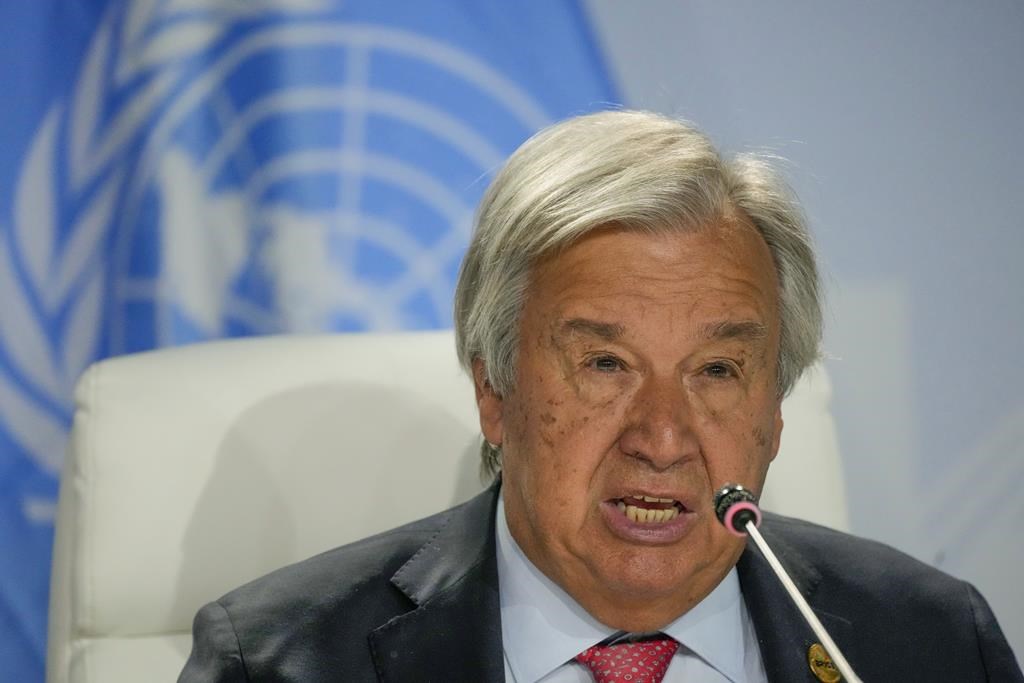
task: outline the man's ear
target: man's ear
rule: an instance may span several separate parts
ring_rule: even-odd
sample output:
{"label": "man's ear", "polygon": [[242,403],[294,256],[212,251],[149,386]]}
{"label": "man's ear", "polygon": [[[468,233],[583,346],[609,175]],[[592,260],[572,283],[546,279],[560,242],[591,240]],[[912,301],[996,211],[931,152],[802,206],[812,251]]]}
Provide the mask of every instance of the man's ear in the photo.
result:
{"label": "man's ear", "polygon": [[482,359],[475,358],[472,365],[476,399],[477,403],[481,430],[486,441],[495,446],[501,446],[503,439],[503,401],[501,396],[495,391],[488,378],[485,365]]}

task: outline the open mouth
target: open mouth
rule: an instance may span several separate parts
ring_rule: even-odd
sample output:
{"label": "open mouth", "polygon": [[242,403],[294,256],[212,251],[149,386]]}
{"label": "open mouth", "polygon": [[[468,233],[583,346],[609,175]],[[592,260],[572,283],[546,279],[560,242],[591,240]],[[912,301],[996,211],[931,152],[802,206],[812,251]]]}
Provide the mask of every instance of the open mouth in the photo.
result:
{"label": "open mouth", "polygon": [[616,501],[618,509],[632,522],[646,524],[662,524],[672,521],[685,511],[684,506],[676,499],[654,497],[643,495],[622,497]]}

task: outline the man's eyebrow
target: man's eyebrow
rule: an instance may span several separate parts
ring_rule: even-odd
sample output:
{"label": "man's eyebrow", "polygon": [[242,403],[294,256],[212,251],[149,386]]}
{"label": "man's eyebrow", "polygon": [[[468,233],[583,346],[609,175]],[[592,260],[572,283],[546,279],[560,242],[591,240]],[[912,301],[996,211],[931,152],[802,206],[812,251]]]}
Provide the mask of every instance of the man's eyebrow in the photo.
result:
{"label": "man's eyebrow", "polygon": [[572,318],[566,320],[561,324],[560,329],[563,333],[571,334],[578,333],[594,336],[606,341],[615,341],[622,337],[625,331],[624,326],[620,324],[608,323],[582,318]]}
{"label": "man's eyebrow", "polygon": [[768,329],[764,324],[754,321],[724,321],[703,326],[700,337],[710,340],[731,340],[735,339],[743,341],[762,341],[768,337]]}

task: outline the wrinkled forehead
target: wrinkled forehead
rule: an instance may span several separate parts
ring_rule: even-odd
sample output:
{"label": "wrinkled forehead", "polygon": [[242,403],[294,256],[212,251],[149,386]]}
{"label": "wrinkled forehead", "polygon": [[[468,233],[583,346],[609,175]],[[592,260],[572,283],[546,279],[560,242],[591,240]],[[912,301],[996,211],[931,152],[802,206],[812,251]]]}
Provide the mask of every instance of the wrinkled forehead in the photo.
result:
{"label": "wrinkled forehead", "polygon": [[[779,279],[774,254],[761,233],[746,215],[739,211],[726,214],[715,214],[698,223],[678,221],[632,223],[616,222],[599,225],[579,233],[556,244],[552,243],[528,262],[527,297],[541,280],[555,274],[560,275],[563,284],[573,284],[576,275],[593,275],[594,271],[605,272],[611,276],[643,275],[645,265],[628,250],[616,249],[617,238],[626,238],[632,245],[655,244],[669,245],[667,257],[676,260],[680,266],[705,261],[709,262],[707,273],[747,272],[751,278],[761,280],[763,289],[778,296]],[[677,244],[685,244],[685,248],[675,249]]]}
{"label": "wrinkled forehead", "polygon": [[[525,256],[531,271],[559,257],[580,242],[605,233],[626,232],[655,237],[681,234],[702,233],[719,239],[723,248],[728,248],[730,242],[755,236],[763,243],[764,239],[754,222],[741,210],[727,202],[700,207],[699,211],[682,215],[674,211],[645,213],[644,207],[634,207],[635,217],[626,216],[609,221],[590,224],[582,223],[550,234],[544,227],[537,228],[538,238],[521,242],[526,251]],[[631,212],[623,209],[625,215]]]}
{"label": "wrinkled forehead", "polygon": [[615,291],[637,289],[670,302],[680,298],[728,299],[729,295],[739,293],[765,299],[774,307],[778,286],[772,254],[760,233],[746,223],[724,221],[691,230],[661,231],[641,231],[614,226],[594,231],[536,264],[531,272],[528,296],[567,296],[599,298]]}

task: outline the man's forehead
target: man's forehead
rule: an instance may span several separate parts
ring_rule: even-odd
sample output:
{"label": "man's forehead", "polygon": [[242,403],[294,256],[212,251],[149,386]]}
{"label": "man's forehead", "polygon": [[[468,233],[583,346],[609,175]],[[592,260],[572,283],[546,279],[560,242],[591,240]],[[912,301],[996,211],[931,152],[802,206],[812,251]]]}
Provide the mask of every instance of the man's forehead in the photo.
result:
{"label": "man's forehead", "polygon": [[[527,315],[554,337],[567,341],[577,338],[617,341],[627,337],[643,337],[653,333],[698,341],[727,339],[755,343],[769,340],[779,328],[773,260],[759,233],[732,227],[716,229],[658,233],[609,229],[588,236],[533,270],[526,306]],[[722,234],[728,235],[730,244],[722,245]]]}
{"label": "man's forehead", "polygon": [[[735,340],[749,342],[762,342],[770,337],[768,326],[761,321],[744,319],[742,320],[720,320],[698,324],[694,336],[699,339],[711,341],[720,340]],[[581,317],[569,317],[556,320],[555,325],[556,332],[565,337],[580,336],[597,338],[606,341],[618,341],[628,334],[629,328],[621,322]]]}

